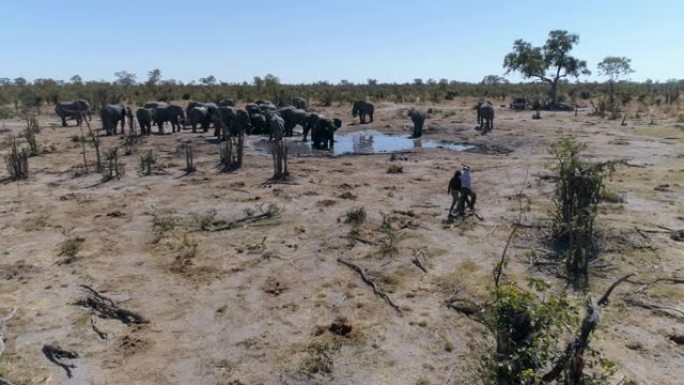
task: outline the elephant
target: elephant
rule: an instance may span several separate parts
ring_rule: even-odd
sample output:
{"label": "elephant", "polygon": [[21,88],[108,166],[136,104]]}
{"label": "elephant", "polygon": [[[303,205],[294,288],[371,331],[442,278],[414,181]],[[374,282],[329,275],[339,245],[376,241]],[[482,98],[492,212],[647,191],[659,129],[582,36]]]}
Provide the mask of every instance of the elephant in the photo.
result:
{"label": "elephant", "polygon": [[262,113],[264,113],[268,111],[272,111],[277,109],[278,108],[276,105],[269,101],[258,100],[253,104],[256,104]]}
{"label": "elephant", "polygon": [[116,128],[119,121],[121,121],[122,134],[124,134],[124,130],[126,118],[129,118],[129,129],[133,131],[133,114],[131,108],[123,104],[108,104],[103,107],[100,112],[101,120],[107,136],[116,135]]}
{"label": "elephant", "polygon": [[307,109],[307,100],[301,97],[293,97],[292,100],[292,104],[295,108],[305,110]]}
{"label": "elephant", "polygon": [[145,103],[143,106],[143,108],[151,108],[156,110],[158,108],[167,107],[168,105],[168,103],[160,101],[152,101]]}
{"label": "elephant", "polygon": [[[232,121],[236,114],[236,109],[230,106],[219,106],[219,115],[224,127],[227,129],[232,129]],[[221,129],[221,124],[214,124],[215,129],[214,134],[220,140],[222,139],[225,133]],[[236,135],[236,133],[231,131],[231,135]]]}
{"label": "elephant", "polygon": [[477,111],[478,118],[478,122],[483,129],[483,133],[486,133],[494,128],[494,123],[493,125],[494,117],[494,108],[489,102],[483,102],[479,107]]}
{"label": "elephant", "polygon": [[334,147],[334,134],[336,130],[342,126],[342,121],[339,119],[332,119],[321,117],[319,117],[312,128],[311,135],[312,143],[312,147],[316,149],[326,149]]}
{"label": "elephant", "polygon": [[302,141],[307,141],[307,137],[312,128],[315,126],[317,121],[321,118],[318,114],[314,113],[310,113],[306,122],[304,126],[303,135],[303,137]]}
{"label": "elephant", "polygon": [[[245,133],[250,134],[252,131],[252,125],[250,115],[246,110],[242,109],[237,109],[233,118],[231,122],[230,130],[233,135],[240,135]],[[264,121],[263,125],[265,125],[265,117],[261,115]]]}
{"label": "elephant", "polygon": [[353,103],[352,116],[355,117],[359,116],[361,125],[366,123],[366,116],[368,116],[370,120],[369,123],[373,123],[374,108],[375,110],[374,104],[371,102],[363,100],[358,100]]}
{"label": "elephant", "polygon": [[427,116],[425,112],[419,109],[411,108],[408,113],[408,115],[411,119],[414,125],[413,133],[411,138],[420,138],[422,135],[422,130],[425,120]]}
{"label": "elephant", "polygon": [[156,111],[155,118],[155,122],[159,130],[160,135],[164,133],[164,123],[169,122],[172,127],[172,132],[180,132],[186,119],[185,113],[182,107],[175,105],[169,105],[165,107],[159,107],[154,111]]}
{"label": "elephant", "polygon": [[310,114],[305,111],[305,110],[292,107],[283,107],[285,108],[278,109],[277,112],[285,121],[285,136],[293,136],[293,130],[296,125],[300,125],[304,128],[309,120]]}
{"label": "elephant", "polygon": [[262,113],[259,105],[255,103],[249,103],[244,107],[249,116],[252,134],[262,135],[270,131],[267,119],[266,118],[266,114]]}
{"label": "elephant", "polygon": [[55,107],[55,112],[61,119],[63,128],[67,126],[66,122],[67,118],[76,120],[78,126],[80,126],[82,122],[82,114],[86,115],[89,121],[92,121],[91,112],[91,107],[88,101],[81,99],[76,99],[78,100],[70,101],[58,102]]}
{"label": "elephant", "polygon": [[156,120],[156,110],[153,108],[141,108],[136,111],[136,115],[140,129],[140,135],[151,135],[151,130],[152,122]]}
{"label": "elephant", "polygon": [[192,127],[192,132],[195,133],[198,124],[202,126],[203,132],[207,132],[209,125],[211,121],[211,116],[208,108],[203,106],[194,106],[190,111],[188,115],[188,119]]}
{"label": "elephant", "polygon": [[245,107],[246,110],[250,115],[255,114],[261,113],[261,111],[258,104],[253,103],[248,103]]}
{"label": "elephant", "polygon": [[220,107],[233,107],[235,106],[235,102],[233,100],[229,99],[222,99],[216,104]]}
{"label": "elephant", "polygon": [[268,120],[270,128],[271,135],[270,139],[278,141],[282,140],[285,132],[285,121],[279,114],[275,114],[275,113],[270,115]]}

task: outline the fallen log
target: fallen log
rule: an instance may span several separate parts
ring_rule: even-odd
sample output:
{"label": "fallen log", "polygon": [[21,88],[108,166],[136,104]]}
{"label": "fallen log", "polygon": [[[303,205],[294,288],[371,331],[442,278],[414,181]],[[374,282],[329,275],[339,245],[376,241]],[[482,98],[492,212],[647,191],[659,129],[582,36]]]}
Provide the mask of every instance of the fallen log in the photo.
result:
{"label": "fallen log", "polygon": [[[662,312],[672,317],[679,318],[684,318],[684,311],[680,310],[681,309],[661,305],[653,303],[631,296],[626,296],[623,300],[628,306],[637,307],[649,310],[657,310]],[[673,315],[672,312],[681,314],[679,316]]]}
{"label": "fallen log", "polygon": [[93,309],[93,310],[99,317],[110,319],[117,319],[126,324],[142,324],[149,323],[149,321],[139,314],[126,309],[121,308],[116,302],[109,298],[102,295],[87,285],[80,285],[81,290],[87,294],[86,298],[76,301],[75,305]]}
{"label": "fallen log", "polygon": [[401,315],[403,313],[399,306],[394,303],[391,299],[384,291],[380,290],[374,280],[369,277],[368,276],[363,268],[353,263],[342,258],[338,258],[337,261],[342,264],[347,266],[358,273],[361,276],[362,280],[372,288],[375,294],[379,296],[393,308]]}
{"label": "fallen log", "polygon": [[43,345],[42,351],[46,358],[51,362],[59,366],[64,369],[68,378],[72,378],[72,370],[77,367],[73,364],[65,364],[59,360],[63,358],[70,359],[75,359],[79,357],[78,353],[71,351],[64,350],[57,346],[49,345]]}
{"label": "fallen log", "polygon": [[283,211],[282,209],[276,206],[269,206],[266,211],[261,213],[262,214],[250,215],[230,222],[220,221],[215,222],[206,230],[213,232],[229,230],[234,229],[240,226],[253,223],[258,221],[263,220],[274,218],[279,216]]}

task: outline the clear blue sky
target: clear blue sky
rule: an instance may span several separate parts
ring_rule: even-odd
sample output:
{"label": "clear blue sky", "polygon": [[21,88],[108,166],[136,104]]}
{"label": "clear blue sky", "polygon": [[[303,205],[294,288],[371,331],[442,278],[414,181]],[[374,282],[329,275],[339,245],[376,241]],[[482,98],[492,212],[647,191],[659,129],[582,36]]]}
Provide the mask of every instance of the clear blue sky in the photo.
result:
{"label": "clear blue sky", "polygon": [[[503,74],[502,62],[517,37],[541,46],[551,29],[565,29],[580,35],[580,43],[573,53],[578,57],[587,60],[594,75],[586,79],[596,79],[596,65],[605,55],[632,57],[632,80],[684,78],[684,0],[635,1],[631,0],[568,1],[486,0],[479,1],[413,0],[286,0],[232,1],[204,0],[113,1],[91,0],[5,0],[1,8],[0,77],[50,78],[67,80],[77,73],[85,80],[114,80],[114,72],[124,70],[138,74],[139,82],[145,79],[149,70],[159,68],[164,79],[174,78],[186,82],[212,74],[224,82],[251,81],[255,75],[274,74],[287,84],[322,80],[364,82],[369,78],[392,82],[402,82],[428,78],[478,82],[487,74]],[[513,82],[521,79],[511,75]]]}

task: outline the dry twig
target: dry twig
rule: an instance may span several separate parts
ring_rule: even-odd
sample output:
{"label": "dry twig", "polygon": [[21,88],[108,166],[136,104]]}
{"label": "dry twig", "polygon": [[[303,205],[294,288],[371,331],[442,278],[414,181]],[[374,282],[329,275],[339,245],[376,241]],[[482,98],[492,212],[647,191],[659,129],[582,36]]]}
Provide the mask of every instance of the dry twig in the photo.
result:
{"label": "dry twig", "polygon": [[361,276],[362,280],[372,288],[375,294],[379,296],[383,299],[393,308],[401,315],[403,313],[399,306],[395,304],[387,294],[383,291],[378,288],[374,280],[369,277],[366,273],[363,268],[353,263],[342,258],[337,259],[338,262],[347,266],[357,272]]}

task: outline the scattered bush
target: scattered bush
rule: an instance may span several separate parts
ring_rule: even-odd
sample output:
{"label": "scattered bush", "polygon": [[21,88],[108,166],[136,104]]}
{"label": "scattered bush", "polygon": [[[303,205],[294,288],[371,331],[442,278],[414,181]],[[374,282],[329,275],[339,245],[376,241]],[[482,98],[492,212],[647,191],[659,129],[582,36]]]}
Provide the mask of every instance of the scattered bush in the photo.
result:
{"label": "scattered bush", "polygon": [[571,137],[564,137],[550,147],[550,152],[556,159],[554,170],[556,174],[556,186],[554,198],[555,210],[553,214],[553,240],[560,254],[565,260],[567,275],[576,288],[587,287],[589,262],[596,252],[594,223],[597,213],[597,206],[604,188],[605,168],[613,165],[595,165],[581,160],[580,153],[587,147]]}
{"label": "scattered bush", "polygon": [[397,165],[390,165],[387,170],[387,173],[390,174],[394,174],[403,173],[403,166]]}
{"label": "scattered bush", "polygon": [[347,211],[345,221],[346,224],[350,224],[354,227],[358,227],[362,225],[366,221],[367,215],[366,210],[362,207],[354,208]]}
{"label": "scattered bush", "polygon": [[7,140],[9,143],[10,153],[4,156],[4,158],[9,175],[10,180],[14,181],[27,179],[29,175],[28,160],[30,153],[29,149],[23,148],[20,151],[17,147],[17,142],[16,137],[10,136]]}

